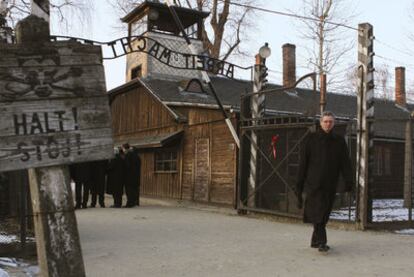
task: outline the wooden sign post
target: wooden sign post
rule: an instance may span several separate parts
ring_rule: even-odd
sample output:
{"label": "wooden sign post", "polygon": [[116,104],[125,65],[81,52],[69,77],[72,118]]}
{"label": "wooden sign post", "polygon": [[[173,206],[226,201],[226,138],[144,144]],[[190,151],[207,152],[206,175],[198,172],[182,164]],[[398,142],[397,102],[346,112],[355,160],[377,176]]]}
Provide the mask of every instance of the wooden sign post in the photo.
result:
{"label": "wooden sign post", "polygon": [[77,162],[111,158],[113,151],[113,146],[110,113],[104,78],[104,72],[100,47],[72,42],[49,42],[49,25],[43,18],[32,15],[19,22],[16,28],[17,44],[0,44],[0,171],[4,171],[30,168],[29,173],[31,197],[33,208],[38,256],[42,276],[85,276],[85,273],[71,191],[69,175],[66,164]]}

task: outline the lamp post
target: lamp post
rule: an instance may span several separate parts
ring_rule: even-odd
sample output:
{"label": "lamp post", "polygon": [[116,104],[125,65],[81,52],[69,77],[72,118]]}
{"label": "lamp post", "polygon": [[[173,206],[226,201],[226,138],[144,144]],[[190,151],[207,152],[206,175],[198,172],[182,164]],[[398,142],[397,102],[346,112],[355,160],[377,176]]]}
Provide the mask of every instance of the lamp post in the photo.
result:
{"label": "lamp post", "polygon": [[[264,115],[265,109],[265,94],[260,94],[260,92],[267,83],[267,68],[265,64],[266,60],[270,55],[271,51],[267,42],[259,50],[259,52],[256,56],[254,71],[253,93],[255,93],[251,98],[251,109],[252,113],[253,125],[257,125],[259,123],[259,119]],[[250,159],[250,172],[248,184],[248,193],[250,194],[256,190],[257,170],[257,165],[258,161],[257,158],[258,136],[256,132],[252,130],[251,136]],[[254,207],[256,201],[254,197],[249,198],[247,203],[249,207]]]}
{"label": "lamp post", "polygon": [[268,45],[266,42],[259,50],[259,52],[256,56],[256,60],[254,70],[254,74],[253,93],[258,93],[252,97],[252,118],[258,118],[262,116],[264,112],[265,96],[264,94],[260,94],[259,92],[263,89],[267,82],[266,78],[268,74],[267,72],[267,68],[265,64],[266,60],[271,54],[271,50]]}

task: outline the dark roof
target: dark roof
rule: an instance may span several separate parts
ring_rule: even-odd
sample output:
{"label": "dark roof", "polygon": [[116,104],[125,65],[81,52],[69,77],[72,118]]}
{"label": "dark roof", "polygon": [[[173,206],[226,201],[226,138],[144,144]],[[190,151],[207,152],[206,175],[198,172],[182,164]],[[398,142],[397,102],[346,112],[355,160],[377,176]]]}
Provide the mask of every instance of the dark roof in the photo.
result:
{"label": "dark roof", "polygon": [[[170,16],[171,17],[170,22],[174,22],[172,17],[169,15],[169,9],[167,5],[163,3],[160,3],[146,0],[139,5],[121,19],[122,22],[129,23],[141,14],[148,8],[153,8],[163,12],[163,16]],[[187,21],[191,19],[186,20],[184,19],[199,17],[204,18],[208,17],[210,13],[182,7],[173,7],[182,20]],[[184,24],[185,28],[188,24]]]}
{"label": "dark roof", "polygon": [[[289,91],[282,91],[266,94],[266,111],[273,112],[280,114],[296,114],[310,116],[314,116],[319,114],[319,91],[314,92],[314,90],[299,88]],[[205,87],[206,93],[196,93],[186,92],[182,86],[182,82],[150,79],[140,79],[161,101],[170,106],[182,104],[195,105],[217,105],[216,101],[209,89]],[[375,119],[387,119],[389,121],[374,124],[375,136],[384,137],[402,138],[404,132],[405,124],[404,120],[409,116],[408,112],[390,100],[376,99],[375,104]],[[235,80],[217,77],[211,77],[212,83],[216,90],[218,96],[224,106],[230,106],[236,110],[240,108],[241,95],[252,92],[252,83],[248,81]],[[338,118],[349,119],[355,119],[357,116],[357,99],[356,95],[350,95],[331,93],[327,93],[327,101],[326,110],[333,111]],[[276,89],[281,88],[281,86],[270,84],[265,89]],[[414,106],[409,104],[408,109],[414,110]],[[117,88],[110,93],[119,93]],[[395,119],[395,122],[390,122],[389,119]]]}
{"label": "dark roof", "polygon": [[[295,113],[313,115],[318,114],[319,108],[319,91],[314,92],[313,90],[300,88],[288,91],[282,91],[266,94],[266,109],[276,110],[280,112]],[[164,101],[169,102],[197,103],[204,104],[217,104],[211,92],[206,88],[207,94],[197,93],[191,93],[184,91],[179,82],[152,79],[142,80],[156,93],[158,97]],[[248,81],[233,80],[225,78],[213,77],[211,79],[218,96],[224,105],[230,105],[236,108],[240,107],[241,95],[252,92],[252,83]],[[328,93],[326,110],[334,111],[338,117],[355,118],[357,113],[356,112],[357,100],[356,95],[351,95],[332,93]],[[377,117],[386,118],[400,118],[407,114],[402,108],[397,106],[393,101],[380,99],[376,99],[375,104],[376,109],[375,113]],[[279,89],[281,86],[273,84],[269,84],[265,89]],[[411,104],[409,108],[413,108]]]}
{"label": "dark roof", "polygon": [[178,141],[182,137],[183,133],[182,129],[181,131],[178,131],[166,134],[162,134],[157,136],[148,136],[140,138],[127,140],[129,141],[127,142],[132,146],[138,149],[154,148],[158,148],[166,146]]}

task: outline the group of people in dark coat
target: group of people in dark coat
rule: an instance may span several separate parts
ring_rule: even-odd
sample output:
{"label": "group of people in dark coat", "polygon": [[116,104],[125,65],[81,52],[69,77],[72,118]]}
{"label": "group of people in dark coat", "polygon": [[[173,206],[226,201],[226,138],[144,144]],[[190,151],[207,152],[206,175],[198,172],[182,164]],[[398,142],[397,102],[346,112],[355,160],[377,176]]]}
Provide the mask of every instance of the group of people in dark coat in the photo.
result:
{"label": "group of people in dark coat", "polygon": [[335,197],[339,175],[342,174],[346,186],[345,191],[349,192],[354,188],[354,178],[348,148],[344,138],[332,132],[335,122],[335,117],[333,113],[325,111],[320,118],[320,128],[315,133],[311,133],[306,142],[300,158],[298,178],[296,188],[298,208],[302,209],[303,204],[302,193],[306,195],[304,206],[304,214],[303,218],[304,222],[313,224],[313,230],[310,247],[317,248],[320,252],[327,252],[330,248],[327,244],[326,225],[329,219]]}
{"label": "group of people in dark coat", "polygon": [[113,195],[114,203],[114,207],[122,207],[122,198],[124,189],[128,200],[125,207],[130,207],[139,206],[140,178],[140,172],[141,162],[136,150],[125,143],[122,148],[118,148],[114,158],[109,161],[107,169],[107,193]]}
{"label": "group of people in dark coat", "polygon": [[130,207],[139,206],[140,174],[140,160],[137,151],[128,144],[124,144],[123,146],[116,149],[114,158],[108,161],[104,160],[80,163],[71,165],[70,170],[71,179],[75,182],[75,208],[79,209],[88,207],[89,195],[91,195],[91,200],[90,207],[96,207],[97,201],[101,207],[105,207],[105,192],[113,196],[114,204],[110,207],[118,208],[122,207],[122,198],[125,190],[127,198],[127,204],[123,207]]}

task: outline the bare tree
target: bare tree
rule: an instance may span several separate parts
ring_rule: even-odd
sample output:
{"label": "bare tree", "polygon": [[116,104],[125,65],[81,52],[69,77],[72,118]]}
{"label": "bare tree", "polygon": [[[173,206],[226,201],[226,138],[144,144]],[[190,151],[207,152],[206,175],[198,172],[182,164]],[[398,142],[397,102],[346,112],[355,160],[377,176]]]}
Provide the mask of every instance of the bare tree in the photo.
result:
{"label": "bare tree", "polygon": [[[76,19],[82,22],[87,21],[90,17],[88,12],[92,9],[92,0],[50,0],[50,6],[52,15],[56,15],[59,22],[64,24],[68,24],[68,19],[76,16]],[[17,22],[21,19],[25,17],[30,14],[31,8],[31,0],[0,0],[7,3],[7,7],[5,11],[5,15],[8,22],[11,27],[14,27]]]}
{"label": "bare tree", "polygon": [[384,64],[379,64],[375,66],[374,77],[374,81],[377,94],[376,96],[379,98],[386,99],[392,99],[393,95],[393,90],[389,87],[389,83],[391,79],[391,74],[389,70],[389,66],[388,65],[383,63]]}
{"label": "bare tree", "polygon": [[[392,99],[393,95],[393,89],[390,85],[392,75],[389,69],[389,65],[382,63],[375,66],[374,76],[375,92],[375,97],[382,99]],[[361,84],[359,83],[358,74],[358,70],[355,65],[351,65],[349,69],[346,72],[346,77],[347,81],[345,84],[346,89],[344,92],[348,94],[352,94],[356,95]]]}
{"label": "bare tree", "polygon": [[[247,36],[247,30],[252,27],[251,17],[253,10],[246,6],[258,5],[259,0],[241,0],[236,3],[245,5],[244,7],[232,5],[230,0],[177,0],[173,2],[178,6],[185,7],[202,11],[211,11],[210,15],[204,22],[202,38],[204,47],[209,53],[211,57],[227,60],[232,55],[246,55],[247,53],[242,49],[241,44],[242,40],[246,42]],[[125,15],[142,2],[141,0],[108,0],[122,15]]]}
{"label": "bare tree", "polygon": [[355,64],[351,64],[348,69],[348,70],[345,71],[345,77],[346,81],[344,84],[344,92],[347,94],[353,95],[357,95],[358,89],[360,87],[360,83],[358,81],[358,69],[356,65]]}
{"label": "bare tree", "polygon": [[[349,33],[349,29],[342,27],[350,24],[356,15],[350,7],[353,1],[351,0],[303,0],[302,15],[309,19],[303,19],[298,27],[304,39],[312,42],[312,47],[307,49],[309,56],[308,63],[308,67],[320,74],[327,74],[328,78],[328,85],[338,87],[343,86],[344,82],[347,78],[346,76],[340,76],[343,71],[341,65],[348,54],[354,49],[356,33]],[[332,24],[329,22],[334,22],[339,24]]]}

